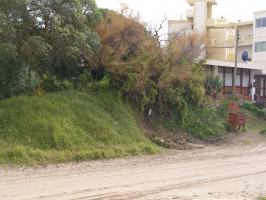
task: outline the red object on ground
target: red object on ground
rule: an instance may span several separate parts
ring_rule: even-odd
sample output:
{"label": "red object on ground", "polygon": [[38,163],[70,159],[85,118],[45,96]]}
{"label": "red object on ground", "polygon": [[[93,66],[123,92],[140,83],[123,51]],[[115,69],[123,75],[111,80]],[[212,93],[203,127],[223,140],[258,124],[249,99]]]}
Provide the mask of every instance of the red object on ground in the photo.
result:
{"label": "red object on ground", "polygon": [[236,102],[230,102],[229,105],[229,113],[238,113],[239,111],[239,104]]}
{"label": "red object on ground", "polygon": [[229,112],[228,119],[229,123],[233,128],[237,128],[238,126],[239,130],[242,126],[245,132],[246,120],[246,116],[242,113],[239,112],[239,104],[235,102],[230,102],[229,105]]}

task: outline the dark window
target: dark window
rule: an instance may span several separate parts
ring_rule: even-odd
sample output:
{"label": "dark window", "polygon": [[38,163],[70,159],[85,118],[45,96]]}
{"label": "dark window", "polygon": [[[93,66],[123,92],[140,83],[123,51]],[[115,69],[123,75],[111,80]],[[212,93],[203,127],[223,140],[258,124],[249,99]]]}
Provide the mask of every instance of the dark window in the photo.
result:
{"label": "dark window", "polygon": [[262,42],[261,45],[261,50],[262,52],[266,52],[266,42]]}
{"label": "dark window", "polygon": [[266,27],[266,17],[265,17],[263,18],[262,19],[262,27]]}
{"label": "dark window", "polygon": [[256,28],[266,27],[266,17],[262,17],[264,18],[257,18],[256,21]]}
{"label": "dark window", "polygon": [[256,42],[255,45],[255,52],[266,52],[266,41],[262,41],[264,42]]}
{"label": "dark window", "polygon": [[256,42],[255,45],[255,52],[261,52],[261,42]]}
{"label": "dark window", "polygon": [[262,18],[258,18],[257,20],[256,18],[256,28],[258,28],[262,27]]}

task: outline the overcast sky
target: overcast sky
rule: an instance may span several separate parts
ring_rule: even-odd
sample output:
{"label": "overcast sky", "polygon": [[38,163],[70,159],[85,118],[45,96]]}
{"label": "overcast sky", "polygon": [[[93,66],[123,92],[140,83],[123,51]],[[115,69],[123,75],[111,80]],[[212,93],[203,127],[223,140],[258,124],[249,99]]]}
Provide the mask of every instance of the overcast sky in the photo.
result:
{"label": "overcast sky", "polygon": [[[142,17],[143,21],[150,23],[159,23],[166,15],[168,19],[179,19],[182,14],[185,18],[185,12],[189,7],[186,2],[186,0],[96,0],[99,7],[112,9],[115,10],[119,10],[121,3],[125,3],[131,7],[135,12],[139,12]],[[219,17],[224,16],[230,21],[236,21],[240,19],[243,21],[246,20],[252,20],[253,16],[253,12],[259,10],[266,10],[266,0],[217,0],[218,5],[214,6],[214,13],[213,11],[215,17]]]}

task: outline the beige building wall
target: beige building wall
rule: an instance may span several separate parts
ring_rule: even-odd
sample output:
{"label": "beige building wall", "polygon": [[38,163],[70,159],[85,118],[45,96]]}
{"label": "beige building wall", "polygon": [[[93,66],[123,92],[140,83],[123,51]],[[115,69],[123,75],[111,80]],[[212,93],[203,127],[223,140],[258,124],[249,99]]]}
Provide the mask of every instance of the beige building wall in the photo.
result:
{"label": "beige building wall", "polygon": [[192,22],[191,22],[187,20],[169,20],[168,23],[168,34],[171,35],[175,35],[183,33],[188,33],[192,31],[192,26],[193,26]]}
{"label": "beige building wall", "polygon": [[243,22],[245,23],[240,23],[238,27],[237,27],[239,31],[240,38],[239,43],[238,54],[237,58],[239,63],[243,63],[242,56],[243,52],[246,51],[247,51],[250,59],[252,62],[252,46],[253,28],[253,22]]}
{"label": "beige building wall", "polygon": [[239,46],[244,46],[242,45],[248,46],[246,45],[251,46],[252,46],[252,42],[253,30],[253,22],[246,22],[246,25],[241,24],[237,27],[239,31],[239,33],[241,37],[239,42]]}
{"label": "beige building wall", "polygon": [[208,52],[208,59],[212,59],[226,61],[230,61],[234,59],[234,31],[231,30],[231,28],[223,28],[219,29],[209,29],[208,32],[208,38],[209,42]]}
{"label": "beige building wall", "polygon": [[264,27],[256,28],[256,19],[259,18],[266,17],[266,11],[259,11],[254,14],[254,18],[253,35],[253,62],[259,65],[260,65],[265,68],[265,72],[266,70],[266,51],[262,52],[255,52],[255,43],[258,42],[266,42],[266,27]]}
{"label": "beige building wall", "polygon": [[225,58],[226,52],[225,48],[220,48],[208,47],[207,50],[207,57],[208,59],[221,60],[226,60]]}

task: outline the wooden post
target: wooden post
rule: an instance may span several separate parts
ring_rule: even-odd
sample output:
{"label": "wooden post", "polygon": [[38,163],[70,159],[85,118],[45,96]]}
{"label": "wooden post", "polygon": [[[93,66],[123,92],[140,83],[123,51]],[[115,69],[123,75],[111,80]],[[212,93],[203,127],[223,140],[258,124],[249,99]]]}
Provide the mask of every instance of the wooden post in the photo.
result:
{"label": "wooden post", "polygon": [[266,96],[265,90],[266,88],[266,84],[265,86],[266,82],[266,77],[264,75],[263,80],[264,80],[263,83],[263,98],[265,98]]}
{"label": "wooden post", "polygon": [[238,53],[239,39],[240,39],[239,35],[239,31],[237,27],[237,25],[235,25],[235,48],[234,55],[235,53],[234,57],[235,56],[234,62],[235,61],[234,67],[233,84],[233,95],[234,97],[236,92],[235,88],[236,78],[237,68],[237,64],[238,60],[237,62]]}
{"label": "wooden post", "polygon": [[225,95],[225,77],[226,79],[225,72],[225,67],[223,67],[223,92]]}
{"label": "wooden post", "polygon": [[243,95],[243,70],[241,67],[240,72],[240,85],[241,91],[241,95]]}
{"label": "wooden post", "polygon": [[236,69],[232,68],[232,93],[234,97],[235,95],[235,76],[236,78],[235,74],[235,70]]}

